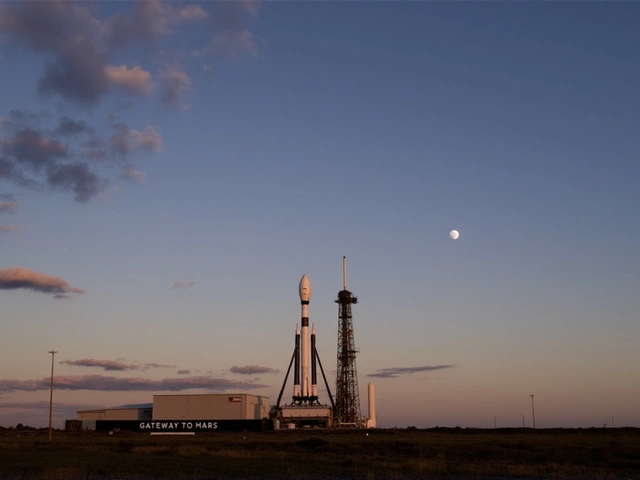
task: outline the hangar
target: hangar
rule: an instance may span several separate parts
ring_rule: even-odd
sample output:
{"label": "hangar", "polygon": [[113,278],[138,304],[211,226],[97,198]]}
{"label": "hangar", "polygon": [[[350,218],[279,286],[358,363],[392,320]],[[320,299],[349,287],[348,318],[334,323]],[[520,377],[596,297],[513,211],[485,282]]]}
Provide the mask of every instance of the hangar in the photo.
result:
{"label": "hangar", "polygon": [[266,428],[269,406],[268,397],[245,394],[182,394],[178,395],[154,395],[152,404],[133,405],[93,410],[76,411],[76,424],[80,422],[82,430],[111,431],[117,429],[131,431],[158,433],[186,433],[226,431],[259,431]]}

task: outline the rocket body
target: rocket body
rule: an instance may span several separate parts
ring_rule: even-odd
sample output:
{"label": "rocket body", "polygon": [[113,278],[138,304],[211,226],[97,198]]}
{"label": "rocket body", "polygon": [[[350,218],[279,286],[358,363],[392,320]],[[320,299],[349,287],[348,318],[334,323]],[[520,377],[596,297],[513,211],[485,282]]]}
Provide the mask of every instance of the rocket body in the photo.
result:
{"label": "rocket body", "polygon": [[311,285],[307,275],[303,275],[299,285],[299,293],[301,304],[301,347],[300,352],[301,362],[301,396],[306,399],[311,394],[310,381],[310,360],[311,354],[310,347],[309,324],[309,315],[308,311],[311,294]]}

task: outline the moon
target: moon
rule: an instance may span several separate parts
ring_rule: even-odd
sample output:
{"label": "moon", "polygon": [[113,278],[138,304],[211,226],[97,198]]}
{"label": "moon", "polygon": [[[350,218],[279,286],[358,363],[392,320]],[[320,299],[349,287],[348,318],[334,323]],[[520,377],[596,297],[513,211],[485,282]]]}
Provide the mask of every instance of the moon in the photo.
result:
{"label": "moon", "polygon": [[451,238],[451,239],[455,240],[459,238],[459,233],[458,231],[454,229],[455,230],[451,230],[449,234]]}

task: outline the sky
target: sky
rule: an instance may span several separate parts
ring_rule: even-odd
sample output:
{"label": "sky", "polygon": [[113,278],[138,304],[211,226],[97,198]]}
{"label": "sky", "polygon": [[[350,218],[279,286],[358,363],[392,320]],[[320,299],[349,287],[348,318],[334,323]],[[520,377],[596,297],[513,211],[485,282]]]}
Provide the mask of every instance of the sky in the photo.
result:
{"label": "sky", "polygon": [[[537,427],[640,426],[640,295],[640,183],[640,61],[639,2],[403,2],[399,1],[51,2],[0,2],[0,426],[47,426],[52,350],[54,355],[54,427],[60,427],[79,410],[151,402],[155,393],[248,393],[277,399],[293,350],[296,324],[300,322],[298,285],[303,273],[311,280],[310,322],[316,326],[318,352],[335,394],[338,313],[335,301],[342,286],[342,256],[348,257],[348,289],[360,299],[353,312],[361,412],[367,416],[367,383],[374,382],[379,427],[532,427],[532,397]],[[322,381],[319,399],[329,401]],[[290,378],[283,399],[290,402]]]}

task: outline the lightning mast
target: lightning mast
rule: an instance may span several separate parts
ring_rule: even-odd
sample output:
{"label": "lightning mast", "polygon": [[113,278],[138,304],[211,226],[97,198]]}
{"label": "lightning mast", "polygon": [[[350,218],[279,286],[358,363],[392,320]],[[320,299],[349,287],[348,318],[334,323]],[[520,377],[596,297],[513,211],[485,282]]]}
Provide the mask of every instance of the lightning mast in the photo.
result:
{"label": "lightning mast", "polygon": [[336,302],[339,306],[338,317],[337,373],[336,388],[335,416],[339,426],[361,427],[361,415],[356,364],[356,354],[359,353],[355,346],[351,307],[352,304],[356,304],[358,300],[347,288],[346,265],[346,257],[343,256],[343,290],[339,291]]}

